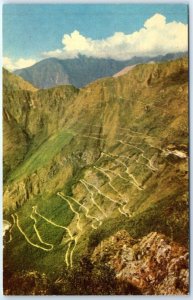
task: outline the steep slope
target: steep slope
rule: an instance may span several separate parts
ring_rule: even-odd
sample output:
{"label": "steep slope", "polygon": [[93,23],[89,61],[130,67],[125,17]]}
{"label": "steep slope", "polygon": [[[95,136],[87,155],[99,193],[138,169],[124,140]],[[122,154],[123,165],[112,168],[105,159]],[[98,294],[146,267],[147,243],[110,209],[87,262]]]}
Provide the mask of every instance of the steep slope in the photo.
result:
{"label": "steep slope", "polygon": [[34,92],[38,89],[34,87],[34,86],[27,81],[26,81],[22,78],[11,73],[7,70],[3,68],[3,89],[22,90],[26,90]]}
{"label": "steep slope", "polygon": [[69,77],[67,73],[64,69],[62,65],[59,60],[54,58],[49,58],[51,59],[46,59],[37,63],[31,67],[15,71],[15,74],[20,76],[32,83],[39,88],[44,88],[53,87],[57,85],[68,84],[69,84]]}
{"label": "steep slope", "polygon": [[[21,78],[15,75],[4,69],[3,70],[3,98],[5,99],[3,107],[3,131],[4,143],[3,154],[4,176],[5,180],[8,173],[18,165],[24,158],[27,151],[28,145],[29,140],[24,128],[22,129],[15,119],[14,115],[10,113],[10,106],[17,111],[18,107],[15,101],[11,102],[9,107],[9,102],[12,97],[14,100],[19,101],[18,97],[20,97],[23,93],[22,102],[26,102],[26,97],[27,99],[29,94],[34,92],[38,90],[29,83],[25,81]],[[20,113],[23,114],[23,112]]]}
{"label": "steep slope", "polygon": [[[77,94],[78,90],[72,86],[59,87],[45,91],[37,90],[27,82],[23,81],[23,79],[4,70],[4,76],[3,95],[4,101],[3,106],[4,116],[3,120],[4,136],[4,179],[6,179],[9,172],[12,169],[24,159],[26,153],[37,147],[40,143],[48,138],[51,133],[61,126],[62,118],[65,108],[64,102],[68,105],[69,98],[74,94]],[[73,95],[71,100],[73,100]]]}
{"label": "steep slope", "polygon": [[35,86],[39,88],[47,88],[57,86],[55,85],[71,84],[77,87],[82,87],[91,82],[99,78],[111,76],[123,69],[125,67],[141,63],[144,63],[152,60],[155,61],[169,60],[184,56],[184,53],[175,53],[173,54],[168,54],[164,56],[158,56],[153,58],[149,57],[133,57],[132,59],[125,61],[118,61],[111,59],[100,59],[92,57],[88,57],[80,55],[78,58],[70,59],[63,59],[49,58],[41,61],[30,67],[23,69],[14,71],[15,73],[31,83]]}
{"label": "steep slope", "polygon": [[[40,272],[47,272],[53,280],[63,267],[70,269],[85,255],[91,254],[100,242],[113,235],[119,230],[125,229],[134,238],[142,238],[154,231],[163,234],[187,248],[188,242],[188,104],[188,60],[185,58],[169,62],[139,65],[121,77],[100,79],[79,90],[71,86],[64,86],[22,95],[24,102],[16,95],[5,94],[4,101],[7,110],[29,137],[31,142],[23,162],[8,175],[4,187],[4,219],[13,224],[5,235],[4,266],[11,274],[24,270],[34,270]],[[17,109],[10,105],[18,98]]]}
{"label": "steep slope", "polygon": [[18,165],[23,159],[27,151],[27,138],[25,134],[19,127],[15,121],[13,117],[6,113],[6,109],[3,114],[3,121],[4,119],[3,126],[4,146],[3,151],[3,155],[4,175],[4,179],[6,179],[8,173]]}

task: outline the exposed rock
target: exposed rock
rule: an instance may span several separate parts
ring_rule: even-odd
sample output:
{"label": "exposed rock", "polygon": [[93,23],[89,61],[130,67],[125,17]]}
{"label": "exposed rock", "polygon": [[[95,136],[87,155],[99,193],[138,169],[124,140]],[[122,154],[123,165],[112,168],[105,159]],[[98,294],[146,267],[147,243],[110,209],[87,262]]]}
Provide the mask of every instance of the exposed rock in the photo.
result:
{"label": "exposed rock", "polygon": [[3,237],[5,235],[6,231],[8,231],[11,226],[11,223],[9,221],[5,220],[3,220]]}
{"label": "exposed rock", "polygon": [[164,151],[164,155],[167,156],[171,155],[176,156],[179,158],[183,159],[187,158],[187,154],[185,152],[177,150],[177,149],[171,151],[171,150],[168,149]]}
{"label": "exposed rock", "polygon": [[126,281],[138,288],[143,294],[172,295],[179,295],[188,294],[188,284],[189,280],[188,263],[188,252],[186,248],[172,241],[164,235],[156,232],[152,232],[138,241],[131,238],[126,231],[119,231],[117,234],[102,242],[95,250],[92,257],[93,261],[97,261],[99,260],[103,261],[111,267],[116,273],[117,278],[121,281]]}

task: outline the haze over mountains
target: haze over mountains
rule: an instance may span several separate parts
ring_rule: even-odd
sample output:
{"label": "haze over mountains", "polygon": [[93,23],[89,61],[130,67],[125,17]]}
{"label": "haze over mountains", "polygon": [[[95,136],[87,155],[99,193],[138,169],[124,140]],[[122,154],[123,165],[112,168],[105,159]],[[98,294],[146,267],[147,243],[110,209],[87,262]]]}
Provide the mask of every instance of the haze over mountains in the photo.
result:
{"label": "haze over mountains", "polygon": [[[188,294],[188,117],[188,58],[184,57],[176,60],[150,64],[139,64],[123,76],[103,78],[97,80],[80,89],[69,84],[46,89],[37,89],[21,78],[5,70],[3,75],[4,149],[4,220],[9,226],[4,237],[4,290],[6,294],[110,294],[164,294]],[[57,84],[60,84],[65,72],[68,83],[73,79],[81,85],[102,73],[106,75],[110,65],[113,75],[117,66],[128,62],[103,61],[81,57],[77,59],[65,61],[51,59],[42,61],[30,68],[20,71],[28,75],[33,74],[32,79],[42,84],[47,73],[46,85],[55,83],[59,68]],[[92,67],[93,73],[86,74]]]}
{"label": "haze over mountains", "polygon": [[65,84],[70,84],[76,87],[80,88],[97,79],[100,78],[112,76],[120,71],[124,68],[130,66],[151,61],[157,62],[160,61],[164,61],[178,58],[184,56],[184,53],[180,52],[178,53],[174,53],[168,54],[163,56],[161,55],[154,57],[133,57],[132,59],[123,61],[119,60],[107,59],[103,59],[85,56],[81,55],[77,58],[69,59],[65,59],[49,58],[41,61],[30,67],[23,69],[17,70],[13,73],[20,76],[38,88],[47,88]]}

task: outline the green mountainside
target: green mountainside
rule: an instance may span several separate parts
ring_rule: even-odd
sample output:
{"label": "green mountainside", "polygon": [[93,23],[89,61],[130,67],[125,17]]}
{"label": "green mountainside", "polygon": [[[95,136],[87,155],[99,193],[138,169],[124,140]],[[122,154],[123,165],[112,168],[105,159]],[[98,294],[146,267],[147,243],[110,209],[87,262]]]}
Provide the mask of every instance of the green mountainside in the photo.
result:
{"label": "green mountainside", "polygon": [[[96,275],[112,277],[109,271],[96,266],[88,274],[89,264],[80,265],[81,271],[77,269],[80,263],[91,256],[93,252],[105,240],[115,235],[118,231],[125,230],[135,239],[142,239],[152,232],[161,234],[187,249],[188,243],[188,58],[182,58],[172,61],[138,65],[126,74],[116,78],[110,77],[97,80],[80,89],[68,85],[42,90],[36,90],[16,76],[5,71],[4,76],[4,219],[11,223],[4,237],[4,286],[7,294],[11,294],[11,285],[17,285],[17,277],[28,282],[31,273],[40,286],[34,293],[45,294],[53,293],[43,289],[42,279],[36,274],[46,274],[48,281],[56,282],[54,288],[55,293],[69,293],[68,289],[64,290],[64,285],[68,286],[67,278],[76,285],[73,280],[74,273],[82,272],[92,277],[92,285],[99,288],[90,293],[109,294]],[[134,290],[132,281],[128,294],[144,292],[137,284]],[[23,291],[23,294],[33,293],[32,290]],[[74,288],[74,293],[85,293]],[[112,293],[123,293],[120,288]],[[62,290],[57,286],[62,281]]]}
{"label": "green mountainside", "polygon": [[[11,113],[11,109],[14,109],[18,113],[23,114],[22,110],[23,109],[24,111],[26,106],[26,100],[22,105],[22,109],[21,108],[19,103],[23,101],[23,97],[28,98],[30,93],[37,91],[31,84],[25,81],[20,77],[15,75],[4,69],[3,70],[3,97],[4,101],[3,106],[3,126],[4,148],[4,178],[6,178],[8,172],[14,168],[23,160],[25,155],[27,151],[28,137],[24,129],[20,125],[15,118],[15,116]],[[11,101],[11,97],[12,98],[18,101],[17,106],[15,102]]]}

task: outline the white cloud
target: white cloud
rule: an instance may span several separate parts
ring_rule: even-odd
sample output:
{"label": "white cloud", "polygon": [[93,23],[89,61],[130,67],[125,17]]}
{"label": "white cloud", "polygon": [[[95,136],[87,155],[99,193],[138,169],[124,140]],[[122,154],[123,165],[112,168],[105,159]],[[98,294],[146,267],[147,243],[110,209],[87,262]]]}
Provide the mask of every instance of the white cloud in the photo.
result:
{"label": "white cloud", "polygon": [[76,30],[70,34],[64,34],[62,41],[64,48],[42,53],[47,57],[70,58],[77,57],[79,54],[101,58],[111,58],[121,60],[129,59],[135,56],[146,56],[162,55],[173,52],[186,51],[188,50],[188,25],[175,21],[167,23],[166,21],[166,17],[160,14],[156,14],[145,21],[144,26],[138,31],[128,34],[117,32],[112,36],[105,39],[98,40],[94,40],[88,37],[83,36]]}
{"label": "white cloud", "polygon": [[7,69],[11,71],[12,69],[13,71],[13,65],[11,59],[8,57],[3,57],[3,66]]}
{"label": "white cloud", "polygon": [[7,57],[3,57],[3,66],[10,71],[13,71],[17,69],[20,69],[32,66],[34,64],[37,62],[35,59],[25,59],[21,58],[17,60],[12,60],[11,58]]}

